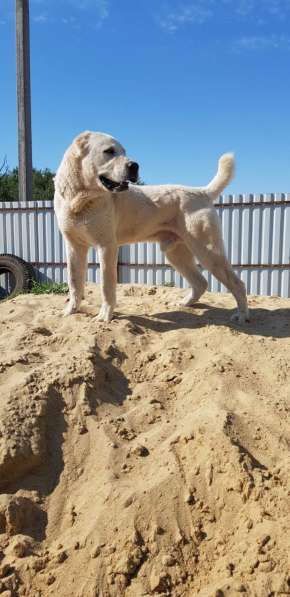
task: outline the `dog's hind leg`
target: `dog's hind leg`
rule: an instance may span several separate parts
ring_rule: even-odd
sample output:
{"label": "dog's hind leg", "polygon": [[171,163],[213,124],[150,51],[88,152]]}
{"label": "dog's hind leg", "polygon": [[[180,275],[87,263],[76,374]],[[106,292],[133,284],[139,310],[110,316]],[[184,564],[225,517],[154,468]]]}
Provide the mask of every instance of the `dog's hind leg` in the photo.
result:
{"label": "dog's hind leg", "polygon": [[181,242],[173,242],[164,246],[163,242],[160,247],[165,249],[165,253],[168,260],[171,264],[187,281],[191,287],[188,295],[182,301],[183,306],[191,306],[198,301],[201,296],[205,291],[207,287],[207,281],[200,272],[194,260],[194,256],[185,244]]}
{"label": "dog's hind leg", "polygon": [[82,299],[84,295],[84,288],[85,284],[88,247],[85,245],[76,243],[70,239],[66,238],[65,240],[67,259],[69,293],[69,302],[64,311],[64,315],[69,315],[78,311]]}
{"label": "dog's hind leg", "polygon": [[238,278],[224,254],[216,251],[214,249],[203,246],[199,248],[195,246],[196,253],[197,257],[205,268],[209,271],[232,293],[236,300],[238,308],[237,313],[232,316],[232,320],[242,324],[249,320],[249,313],[247,301],[247,297],[244,283]]}

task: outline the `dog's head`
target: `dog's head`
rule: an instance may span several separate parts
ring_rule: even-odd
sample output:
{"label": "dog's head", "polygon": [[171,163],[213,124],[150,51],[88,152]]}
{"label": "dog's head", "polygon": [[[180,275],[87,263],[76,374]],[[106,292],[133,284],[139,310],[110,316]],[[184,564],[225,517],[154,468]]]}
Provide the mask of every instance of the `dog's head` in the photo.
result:
{"label": "dog's head", "polygon": [[93,132],[86,132],[79,135],[74,141],[71,147],[72,152],[80,163],[81,174],[85,188],[91,189],[98,188],[112,192],[119,192],[127,189],[129,182],[137,182],[139,167],[137,163],[127,158],[125,150],[119,142],[111,136],[103,133]]}

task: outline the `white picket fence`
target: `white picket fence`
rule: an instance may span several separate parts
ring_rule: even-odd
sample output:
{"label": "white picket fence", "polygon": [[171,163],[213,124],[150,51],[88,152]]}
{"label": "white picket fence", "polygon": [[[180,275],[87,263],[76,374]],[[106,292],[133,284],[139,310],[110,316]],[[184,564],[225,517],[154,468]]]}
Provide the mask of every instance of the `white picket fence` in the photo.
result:
{"label": "white picket fence", "polygon": [[[229,195],[221,196],[215,205],[221,220],[223,237],[228,257],[235,270],[245,283],[248,293],[264,295],[277,295],[290,298],[290,194]],[[32,263],[39,279],[62,282],[67,280],[65,248],[54,214],[52,201],[38,201],[36,202],[0,202],[0,253],[12,253]],[[170,284],[186,288],[186,282],[168,263],[158,245],[151,243],[139,243],[123,247],[119,250],[118,278],[119,282],[161,285]],[[99,282],[99,267],[97,251],[92,248],[89,253],[88,268],[88,281]],[[209,289],[215,292],[226,290],[213,276],[205,272],[209,282]]]}

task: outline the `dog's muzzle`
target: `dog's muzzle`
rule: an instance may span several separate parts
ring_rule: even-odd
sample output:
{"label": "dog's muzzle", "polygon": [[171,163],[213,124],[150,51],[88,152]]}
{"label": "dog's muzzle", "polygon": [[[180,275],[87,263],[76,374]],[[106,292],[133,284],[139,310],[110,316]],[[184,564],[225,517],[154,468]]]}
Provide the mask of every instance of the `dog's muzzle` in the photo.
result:
{"label": "dog's muzzle", "polygon": [[99,178],[103,186],[108,190],[112,192],[120,192],[128,189],[128,182],[136,183],[138,180],[139,167],[138,163],[134,162],[129,162],[127,165],[127,175],[126,180],[120,181],[115,181],[103,175],[100,175]]}

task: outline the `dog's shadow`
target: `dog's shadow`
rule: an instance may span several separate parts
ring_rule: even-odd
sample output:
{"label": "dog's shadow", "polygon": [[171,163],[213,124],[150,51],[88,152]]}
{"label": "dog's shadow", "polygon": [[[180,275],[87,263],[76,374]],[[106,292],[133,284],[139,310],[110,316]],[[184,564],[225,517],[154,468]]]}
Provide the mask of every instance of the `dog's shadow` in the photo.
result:
{"label": "dog's shadow", "polygon": [[[117,315],[118,319],[125,319],[140,327],[161,333],[175,330],[190,329],[195,329],[210,326],[224,326],[242,334],[259,336],[277,338],[286,338],[290,337],[290,309],[283,308],[270,310],[259,308],[250,308],[250,322],[242,325],[235,322],[231,321],[231,317],[235,310],[231,310],[227,308],[214,307],[203,303],[198,303],[196,307],[199,311],[198,314],[194,308],[185,308],[173,311],[154,313],[149,316],[143,316],[133,315],[127,316]],[[201,314],[200,310],[204,310]]]}

